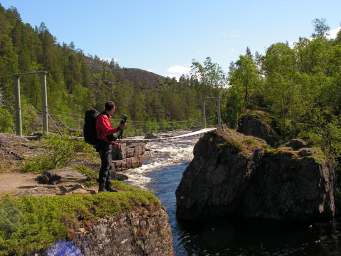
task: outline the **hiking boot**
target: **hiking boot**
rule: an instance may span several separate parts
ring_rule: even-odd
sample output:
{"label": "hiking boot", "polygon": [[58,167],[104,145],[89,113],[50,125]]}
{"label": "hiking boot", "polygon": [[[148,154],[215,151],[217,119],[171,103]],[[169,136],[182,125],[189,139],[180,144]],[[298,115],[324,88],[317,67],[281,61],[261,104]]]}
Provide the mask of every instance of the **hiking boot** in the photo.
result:
{"label": "hiking boot", "polygon": [[112,187],[108,187],[110,188],[106,188],[106,191],[111,192],[118,192],[118,190]]}
{"label": "hiking boot", "polygon": [[109,183],[106,183],[105,188],[106,191],[111,192],[118,192],[118,190],[112,187],[111,182],[107,182]]}

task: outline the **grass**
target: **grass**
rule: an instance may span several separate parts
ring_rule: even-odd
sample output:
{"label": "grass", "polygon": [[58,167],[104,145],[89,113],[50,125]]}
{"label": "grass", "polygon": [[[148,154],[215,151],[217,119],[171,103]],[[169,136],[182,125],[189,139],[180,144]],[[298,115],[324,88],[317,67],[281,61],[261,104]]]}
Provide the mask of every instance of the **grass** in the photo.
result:
{"label": "grass", "polygon": [[223,143],[219,143],[218,147],[223,147],[230,148],[235,151],[238,152],[248,155],[252,154],[255,149],[260,148],[265,148],[269,146],[262,140],[255,137],[243,135],[231,129],[226,129],[222,130],[217,130],[217,135],[223,138]]}
{"label": "grass", "polygon": [[34,196],[16,197],[6,196],[0,199],[0,255],[25,255],[44,250],[57,241],[70,239],[77,228],[89,225],[97,219],[108,216],[114,216],[125,211],[128,211],[139,206],[156,205],[160,205],[159,201],[151,192],[139,189],[115,180],[113,185],[121,191],[114,193],[101,193],[93,195],[83,195],[47,196]]}
{"label": "grass", "polygon": [[77,165],[76,167],[77,171],[78,171],[87,177],[87,181],[83,184],[88,187],[89,187],[93,186],[97,184],[97,180],[99,173],[98,175],[98,171],[96,171],[83,165]]}
{"label": "grass", "polygon": [[[328,160],[325,154],[320,147],[312,147],[312,154],[308,156],[303,156],[303,158],[308,158],[312,159],[317,163],[322,165],[326,163]],[[270,154],[268,155],[282,154],[284,153],[289,154],[297,158],[301,158],[301,156],[299,156],[298,151],[296,151],[289,147],[282,147],[274,148],[268,147],[265,149],[265,153]]]}
{"label": "grass", "polygon": [[43,171],[58,168],[63,167],[67,165],[76,158],[79,153],[83,153],[82,157],[84,157],[84,152],[88,158],[93,159],[95,158],[95,151],[92,146],[82,141],[72,139],[71,137],[67,136],[49,135],[42,140],[41,145],[45,150],[45,153],[36,156],[32,158],[25,161],[22,171],[26,172],[30,172],[39,173]]}

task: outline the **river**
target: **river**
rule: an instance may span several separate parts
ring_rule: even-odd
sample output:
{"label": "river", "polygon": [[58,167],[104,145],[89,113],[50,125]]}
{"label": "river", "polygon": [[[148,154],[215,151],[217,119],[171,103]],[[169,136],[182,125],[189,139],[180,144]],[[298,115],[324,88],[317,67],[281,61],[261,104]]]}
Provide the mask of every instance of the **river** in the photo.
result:
{"label": "river", "polygon": [[[130,183],[153,190],[165,207],[168,213],[172,230],[174,248],[177,256],[212,255],[246,256],[269,255],[276,255],[280,256],[289,255],[330,256],[341,255],[341,221],[336,220],[322,223],[316,223],[309,225],[290,225],[270,222],[250,221],[216,220],[209,223],[202,223],[195,225],[190,225],[177,222],[175,213],[176,207],[175,191],[186,167],[193,157],[192,153],[194,145],[200,137],[196,136],[167,141],[151,142],[147,145],[152,153],[151,159],[141,167],[127,171]],[[162,134],[170,137],[175,134]]]}

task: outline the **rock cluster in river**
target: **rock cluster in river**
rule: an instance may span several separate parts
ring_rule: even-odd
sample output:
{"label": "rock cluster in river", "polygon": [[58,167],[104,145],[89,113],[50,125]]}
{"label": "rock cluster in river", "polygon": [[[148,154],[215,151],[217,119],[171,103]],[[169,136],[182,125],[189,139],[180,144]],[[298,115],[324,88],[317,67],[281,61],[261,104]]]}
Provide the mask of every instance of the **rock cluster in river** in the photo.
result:
{"label": "rock cluster in river", "polygon": [[[178,219],[195,221],[217,217],[235,216],[239,217],[294,221],[308,221],[323,218],[331,218],[335,214],[334,191],[334,172],[328,163],[320,149],[316,148],[308,148],[303,142],[301,146],[293,148],[286,146],[275,148],[268,146],[265,141],[251,136],[247,136],[228,129],[209,133],[202,137],[194,147],[194,158],[185,171],[180,184],[176,191],[177,205],[177,215]],[[299,141],[290,141],[297,146]]]}

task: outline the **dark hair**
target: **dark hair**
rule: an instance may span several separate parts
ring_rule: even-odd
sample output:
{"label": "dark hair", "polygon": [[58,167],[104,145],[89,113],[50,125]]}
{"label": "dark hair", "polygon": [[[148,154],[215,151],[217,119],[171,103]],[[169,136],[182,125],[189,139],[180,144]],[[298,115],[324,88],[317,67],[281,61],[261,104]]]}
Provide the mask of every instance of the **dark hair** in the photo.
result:
{"label": "dark hair", "polygon": [[111,111],[114,107],[115,109],[115,103],[113,101],[109,101],[105,103],[105,111]]}

